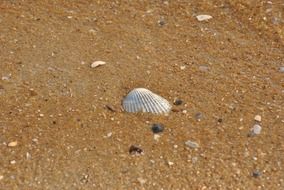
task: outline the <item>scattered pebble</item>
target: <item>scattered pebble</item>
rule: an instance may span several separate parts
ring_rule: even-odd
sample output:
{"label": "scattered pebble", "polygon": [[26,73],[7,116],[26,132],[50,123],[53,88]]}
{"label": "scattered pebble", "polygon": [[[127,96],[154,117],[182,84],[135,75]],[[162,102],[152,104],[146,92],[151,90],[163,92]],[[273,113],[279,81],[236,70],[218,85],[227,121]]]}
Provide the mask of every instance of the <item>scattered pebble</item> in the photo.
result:
{"label": "scattered pebble", "polygon": [[255,121],[260,122],[261,122],[261,116],[260,115],[256,115],[254,118]]}
{"label": "scattered pebble", "polygon": [[91,64],[91,68],[95,68],[99,66],[104,65],[107,63],[103,61],[96,61]]}
{"label": "scattered pebble", "polygon": [[3,175],[0,175],[0,180],[1,180],[5,177]]}
{"label": "scattered pebble", "polygon": [[201,120],[203,117],[202,113],[199,112],[195,114],[195,118],[197,121],[201,121]]}
{"label": "scattered pebble", "polygon": [[177,99],[174,101],[174,105],[180,105],[184,102],[180,99]]}
{"label": "scattered pebble", "polygon": [[107,104],[105,107],[109,110],[113,112],[116,112],[116,109],[111,105]]}
{"label": "scattered pebble", "polygon": [[142,185],[146,183],[147,181],[147,180],[140,177],[136,179],[138,180],[138,182]]}
{"label": "scattered pebble", "polygon": [[260,177],[262,174],[259,170],[255,170],[254,172],[253,170],[252,176],[256,178]]}
{"label": "scattered pebble", "polygon": [[221,119],[220,117],[217,121],[219,122],[217,123],[222,123],[223,121],[222,117]]}
{"label": "scattered pebble", "polygon": [[198,157],[192,157],[191,161],[192,159],[192,163],[196,163],[198,161]]}
{"label": "scattered pebble", "polygon": [[168,165],[170,166],[174,165],[174,163],[170,161],[168,161]]}
{"label": "scattered pebble", "polygon": [[131,145],[129,149],[129,153],[132,155],[138,155],[143,154],[143,150],[141,148],[134,145]]}
{"label": "scattered pebble", "polygon": [[153,133],[160,133],[164,131],[164,125],[159,123],[156,123],[152,125],[152,129]]}
{"label": "scattered pebble", "polygon": [[262,128],[259,124],[255,124],[252,128],[249,134],[247,135],[250,137],[258,135],[261,133]]}
{"label": "scattered pebble", "polygon": [[158,22],[159,26],[164,26],[166,23],[164,19],[165,18],[161,18]]}
{"label": "scattered pebble", "polygon": [[280,72],[284,73],[284,66],[281,66],[279,69]]}
{"label": "scattered pebble", "polygon": [[158,141],[161,136],[157,134],[154,134],[154,140]]}
{"label": "scattered pebble", "polygon": [[17,146],[18,142],[17,141],[13,141],[13,142],[8,143],[8,147],[13,147]]}
{"label": "scattered pebble", "polygon": [[199,147],[199,144],[195,142],[189,140],[185,142],[185,145],[191,148],[195,148],[194,149]]}
{"label": "scattered pebble", "polygon": [[26,154],[26,159],[29,160],[31,159],[31,155],[28,151]]}
{"label": "scattered pebble", "polygon": [[37,96],[37,94],[34,89],[30,88],[32,89],[28,89],[30,90],[30,96]]}
{"label": "scattered pebble", "polygon": [[112,132],[108,132],[110,133],[107,133],[106,137],[105,135],[104,138],[110,138],[112,136]]}
{"label": "scattered pebble", "polygon": [[200,65],[202,66],[199,66],[199,70],[205,72],[207,72],[209,69],[209,67],[204,65]]}
{"label": "scattered pebble", "polygon": [[183,70],[187,67],[185,66],[180,66],[180,69]]}
{"label": "scattered pebble", "polygon": [[11,164],[16,164],[16,161],[15,160],[11,160],[10,163]]}
{"label": "scattered pebble", "polygon": [[195,17],[198,19],[196,20],[201,21],[206,21],[213,18],[211,15],[199,15]]}

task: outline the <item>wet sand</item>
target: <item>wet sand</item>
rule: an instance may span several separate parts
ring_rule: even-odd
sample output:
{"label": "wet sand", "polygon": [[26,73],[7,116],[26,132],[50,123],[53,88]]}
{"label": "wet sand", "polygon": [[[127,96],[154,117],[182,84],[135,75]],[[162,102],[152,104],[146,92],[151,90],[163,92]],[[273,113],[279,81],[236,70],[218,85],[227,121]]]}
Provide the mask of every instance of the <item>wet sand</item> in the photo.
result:
{"label": "wet sand", "polygon": [[[284,111],[284,73],[279,70],[284,64],[284,6],[282,1],[250,1],[242,0],[222,1],[218,0],[206,1],[97,1],[83,0],[75,1],[59,0],[47,1],[19,0],[11,1],[5,0],[0,2],[0,162],[0,189],[181,189],[198,189],[202,190],[215,189],[284,189]],[[135,87],[147,88],[170,101],[174,110],[168,116],[147,114],[133,114],[124,112],[121,107],[121,100]],[[257,123],[253,118],[257,115],[261,116],[261,134],[248,136],[252,127]],[[165,127],[159,138],[155,140],[151,127],[153,123],[162,123]],[[135,155],[129,154],[129,149],[133,144],[143,150],[143,154]],[[197,21],[196,16],[201,14],[212,15],[212,19],[205,21]],[[94,68],[89,66],[95,61],[105,61],[107,64]],[[184,145],[188,140],[197,143],[198,147],[194,148]],[[174,106],[173,102],[177,97],[183,101],[182,105]],[[113,110],[108,109],[106,105],[112,106]]]}

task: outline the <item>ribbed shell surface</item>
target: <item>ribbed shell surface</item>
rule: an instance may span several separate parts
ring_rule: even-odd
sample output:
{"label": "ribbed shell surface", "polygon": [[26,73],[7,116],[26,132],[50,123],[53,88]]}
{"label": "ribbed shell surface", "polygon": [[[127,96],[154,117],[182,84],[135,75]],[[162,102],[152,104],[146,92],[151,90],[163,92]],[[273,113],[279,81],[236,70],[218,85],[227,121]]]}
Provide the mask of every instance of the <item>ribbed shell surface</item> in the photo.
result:
{"label": "ribbed shell surface", "polygon": [[135,89],[134,89],[124,98],[123,103],[123,107],[125,111],[130,112],[146,112],[158,114],[161,114],[170,112],[171,108],[171,106],[169,102],[165,99],[158,95],[144,88],[137,88]]}

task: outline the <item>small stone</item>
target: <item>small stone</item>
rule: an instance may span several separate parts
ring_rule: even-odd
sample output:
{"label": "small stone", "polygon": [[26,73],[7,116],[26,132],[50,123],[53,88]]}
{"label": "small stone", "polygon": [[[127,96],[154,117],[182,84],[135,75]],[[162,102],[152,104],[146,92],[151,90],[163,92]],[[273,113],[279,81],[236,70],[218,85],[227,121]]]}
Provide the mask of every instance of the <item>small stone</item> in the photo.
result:
{"label": "small stone", "polygon": [[262,128],[259,124],[255,124],[252,128],[249,134],[247,135],[250,137],[252,137],[260,134],[262,129]]}
{"label": "small stone", "polygon": [[174,105],[180,105],[184,102],[180,99],[177,99],[174,101]]}
{"label": "small stone", "polygon": [[221,118],[220,117],[217,121],[219,122],[217,123],[222,123],[223,119]]}
{"label": "small stone", "polygon": [[96,61],[91,64],[91,68],[95,68],[99,66],[104,65],[107,63],[103,61]]}
{"label": "small stone", "polygon": [[185,66],[180,66],[180,69],[183,70],[187,67]]}
{"label": "small stone", "polygon": [[134,145],[131,145],[129,149],[129,153],[132,155],[138,155],[143,154],[143,150],[141,148]]}
{"label": "small stone", "polygon": [[211,15],[199,15],[195,17],[198,19],[196,20],[201,21],[206,21],[213,18]]}
{"label": "small stone", "polygon": [[105,107],[109,110],[113,112],[116,112],[116,109],[111,105],[107,104]]}
{"label": "small stone", "polygon": [[0,175],[0,180],[1,180],[5,177],[3,175]]}
{"label": "small stone", "polygon": [[254,172],[253,170],[252,176],[256,178],[260,177],[262,174],[259,170],[255,170]]}
{"label": "small stone", "polygon": [[29,160],[31,159],[31,155],[28,151],[26,154],[26,159]]}
{"label": "small stone", "polygon": [[198,161],[198,157],[192,157],[191,161],[192,159],[192,163],[196,163]]}
{"label": "small stone", "polygon": [[284,73],[284,66],[281,66],[279,69],[280,72]]}
{"label": "small stone", "polygon": [[202,113],[199,112],[195,114],[195,118],[197,121],[201,121],[201,120],[203,117]]}
{"label": "small stone", "polygon": [[17,141],[13,141],[13,142],[8,143],[8,147],[13,147],[17,146],[18,142]]}
{"label": "small stone", "polygon": [[170,161],[168,161],[168,165],[170,166],[174,165],[174,163]]}
{"label": "small stone", "polygon": [[164,131],[164,125],[159,123],[156,123],[152,125],[152,129],[153,133],[160,133]]}
{"label": "small stone", "polygon": [[193,149],[198,148],[199,148],[199,144],[195,142],[189,140],[185,142],[185,145],[191,148],[195,148]]}
{"label": "small stone", "polygon": [[158,22],[159,26],[164,26],[166,23],[164,19],[165,18],[161,18]]}
{"label": "small stone", "polygon": [[260,122],[261,122],[261,116],[260,115],[256,115],[254,118],[255,121]]}
{"label": "small stone", "polygon": [[34,89],[30,89],[30,96],[36,96],[37,94]]}
{"label": "small stone", "polygon": [[207,72],[209,69],[209,67],[205,65],[201,65],[200,67],[199,65],[199,70],[205,72]]}
{"label": "small stone", "polygon": [[44,114],[39,114],[40,117],[44,117]]}
{"label": "small stone", "polygon": [[137,181],[142,185],[144,185],[147,181],[147,180],[140,177],[136,179],[138,180]]}
{"label": "small stone", "polygon": [[161,136],[157,134],[154,134],[154,140],[158,141]]}
{"label": "small stone", "polygon": [[112,132],[110,132],[105,136],[103,137],[107,138],[110,138],[112,136]]}
{"label": "small stone", "polygon": [[16,161],[15,160],[11,160],[10,163],[11,164],[16,164]]}

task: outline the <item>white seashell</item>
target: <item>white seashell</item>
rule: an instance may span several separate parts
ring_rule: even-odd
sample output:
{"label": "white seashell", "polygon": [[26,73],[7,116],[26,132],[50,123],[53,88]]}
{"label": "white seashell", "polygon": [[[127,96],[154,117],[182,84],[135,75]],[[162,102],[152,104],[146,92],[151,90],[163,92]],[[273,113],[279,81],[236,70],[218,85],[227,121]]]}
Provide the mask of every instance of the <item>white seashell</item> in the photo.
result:
{"label": "white seashell", "polygon": [[124,99],[122,104],[125,111],[130,112],[148,112],[158,114],[165,114],[171,111],[171,106],[169,102],[165,99],[158,95],[144,88],[136,88],[131,91]]}

